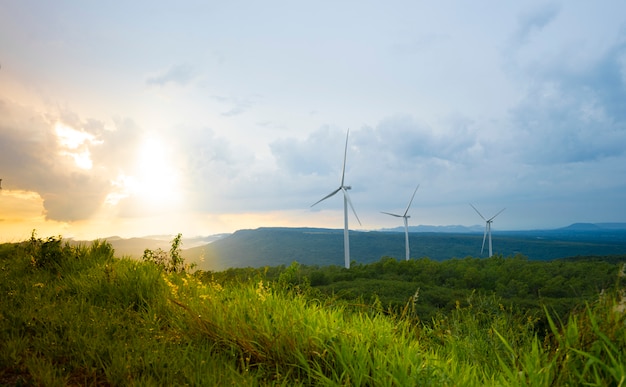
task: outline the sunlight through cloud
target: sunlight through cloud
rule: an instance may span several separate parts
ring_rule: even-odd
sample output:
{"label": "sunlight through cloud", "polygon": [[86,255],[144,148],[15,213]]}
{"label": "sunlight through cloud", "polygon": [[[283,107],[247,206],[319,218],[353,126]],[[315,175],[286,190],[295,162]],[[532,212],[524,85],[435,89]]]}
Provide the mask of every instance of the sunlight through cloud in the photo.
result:
{"label": "sunlight through cloud", "polygon": [[155,210],[170,209],[179,205],[182,201],[182,193],[180,189],[180,177],[172,162],[172,158],[167,148],[161,140],[156,138],[147,138],[137,150],[135,164],[131,174],[120,173],[116,179],[111,182],[113,189],[106,197],[105,204],[112,206],[116,206],[123,200],[127,198],[133,198],[141,200],[141,205],[147,208],[151,211]]}
{"label": "sunlight through cloud", "polygon": [[75,165],[79,168],[87,170],[92,169],[93,165],[91,157],[91,153],[88,147],[91,144],[97,144],[102,142],[97,141],[93,135],[88,133],[76,130],[60,122],[55,125],[55,133],[57,137],[57,142],[63,150],[59,151],[60,155],[67,156],[73,159]]}

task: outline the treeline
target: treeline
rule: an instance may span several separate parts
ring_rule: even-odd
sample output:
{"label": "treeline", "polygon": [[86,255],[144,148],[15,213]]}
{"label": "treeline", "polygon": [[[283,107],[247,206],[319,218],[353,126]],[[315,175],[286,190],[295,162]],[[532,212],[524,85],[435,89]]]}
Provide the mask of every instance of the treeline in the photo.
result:
{"label": "treeline", "polygon": [[410,302],[420,320],[427,323],[440,314],[446,314],[457,308],[468,306],[474,296],[495,296],[505,306],[520,314],[524,314],[541,319],[545,316],[545,309],[564,319],[576,307],[597,299],[603,291],[615,288],[620,281],[625,282],[622,271],[626,255],[601,257],[595,256],[579,257],[549,261],[531,261],[521,255],[509,257],[495,255],[489,258],[468,258],[437,261],[426,258],[403,261],[390,257],[384,257],[377,262],[368,264],[353,263],[350,269],[334,266],[301,265],[295,262],[291,265],[260,268],[234,268],[219,272],[205,272],[201,275],[222,282],[246,280],[252,278],[288,281],[294,286],[313,290],[323,297],[342,301],[355,305],[378,305],[386,311],[399,314]]}
{"label": "treeline", "polygon": [[[207,245],[184,250],[183,254],[188,261],[197,263],[200,270],[221,271],[233,267],[256,267],[290,265],[294,260],[304,265],[343,265],[343,230],[295,228],[261,228],[253,230],[240,230],[229,236],[218,240]],[[494,251],[506,257],[522,254],[533,261],[548,261],[576,255],[626,255],[626,229],[613,232],[572,232],[540,231],[494,232]],[[409,233],[412,259],[426,257],[438,261],[480,255],[483,233]],[[377,263],[382,257],[405,257],[404,233],[367,231],[350,231],[350,250],[352,259],[361,264]]]}

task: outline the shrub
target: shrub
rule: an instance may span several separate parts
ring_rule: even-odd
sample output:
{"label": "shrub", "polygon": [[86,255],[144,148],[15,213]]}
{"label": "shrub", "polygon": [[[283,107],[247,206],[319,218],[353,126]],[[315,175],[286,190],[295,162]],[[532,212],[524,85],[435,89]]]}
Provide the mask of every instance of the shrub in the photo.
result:
{"label": "shrub", "polygon": [[153,263],[160,267],[165,271],[169,273],[176,272],[185,272],[195,267],[195,264],[190,265],[186,265],[180,252],[182,243],[182,234],[180,233],[172,240],[171,248],[169,253],[159,248],[155,250],[145,249],[142,257],[143,261]]}
{"label": "shrub", "polygon": [[34,267],[46,269],[56,273],[59,272],[65,261],[71,259],[72,253],[71,248],[68,243],[63,244],[61,236],[56,237],[54,236],[49,237],[44,240],[36,237],[36,231],[33,229],[30,240],[25,245],[26,254],[29,256],[31,263]]}

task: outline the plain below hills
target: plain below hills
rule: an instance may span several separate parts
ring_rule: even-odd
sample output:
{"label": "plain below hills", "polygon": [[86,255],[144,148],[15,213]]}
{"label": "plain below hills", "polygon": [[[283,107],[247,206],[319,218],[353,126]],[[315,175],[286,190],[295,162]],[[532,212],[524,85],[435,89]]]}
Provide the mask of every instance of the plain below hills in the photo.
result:
{"label": "plain below hills", "polygon": [[[182,253],[187,261],[197,263],[197,269],[217,271],[238,267],[256,267],[288,265],[295,261],[302,264],[323,266],[332,265],[343,266],[343,229],[297,228],[259,228],[252,230],[241,230],[205,245],[186,249]],[[492,233],[494,254],[500,254],[506,257],[521,254],[531,260],[545,260],[581,256],[605,256],[626,254],[626,223],[614,224],[575,224],[561,229],[522,231],[501,231]],[[453,258],[484,257],[488,255],[487,241],[482,255],[483,232],[409,232],[411,258],[427,258],[439,261]],[[405,232],[379,231],[350,231],[351,261],[363,264],[379,261],[384,256],[405,259]]]}

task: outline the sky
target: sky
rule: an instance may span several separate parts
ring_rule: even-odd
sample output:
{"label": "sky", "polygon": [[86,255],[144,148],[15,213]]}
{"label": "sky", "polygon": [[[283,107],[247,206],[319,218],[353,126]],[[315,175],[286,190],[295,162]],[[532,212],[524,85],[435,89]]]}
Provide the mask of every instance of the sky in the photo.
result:
{"label": "sky", "polygon": [[620,1],[345,1],[160,1],[107,2],[10,0],[0,4],[0,242],[28,239],[32,233],[86,239],[182,233],[190,237],[261,227],[343,227],[343,201],[340,193],[312,207],[315,202],[339,187],[348,130],[345,181],[361,224],[350,213],[350,229],[365,230],[402,226],[402,220],[380,212],[403,213],[416,186],[420,185],[409,212],[411,225],[484,225],[471,203],[487,218],[506,208],[493,222],[493,231],[563,227],[576,222],[626,222],[626,2]]}

